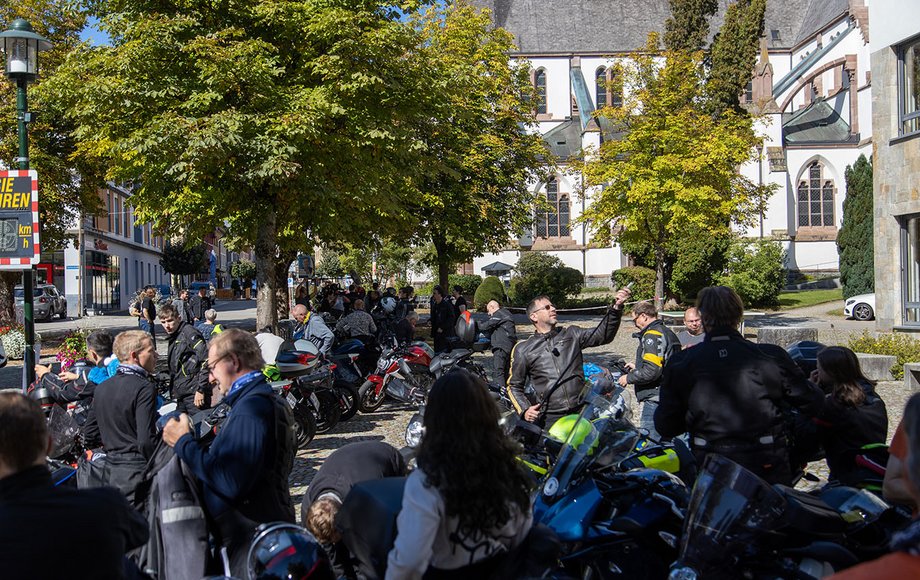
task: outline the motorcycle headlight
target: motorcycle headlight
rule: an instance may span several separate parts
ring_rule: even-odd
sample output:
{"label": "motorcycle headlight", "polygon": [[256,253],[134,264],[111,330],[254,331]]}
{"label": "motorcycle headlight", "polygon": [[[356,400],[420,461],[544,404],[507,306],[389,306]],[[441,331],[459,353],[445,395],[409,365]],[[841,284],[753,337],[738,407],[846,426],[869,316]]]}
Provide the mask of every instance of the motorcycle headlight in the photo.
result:
{"label": "motorcycle headlight", "polygon": [[415,448],[419,445],[424,432],[424,427],[421,421],[410,421],[406,428],[405,441],[407,446],[411,448]]}
{"label": "motorcycle headlight", "polygon": [[669,574],[668,580],[697,580],[699,577],[698,573],[692,568],[685,566],[680,566],[678,567],[672,568]]}

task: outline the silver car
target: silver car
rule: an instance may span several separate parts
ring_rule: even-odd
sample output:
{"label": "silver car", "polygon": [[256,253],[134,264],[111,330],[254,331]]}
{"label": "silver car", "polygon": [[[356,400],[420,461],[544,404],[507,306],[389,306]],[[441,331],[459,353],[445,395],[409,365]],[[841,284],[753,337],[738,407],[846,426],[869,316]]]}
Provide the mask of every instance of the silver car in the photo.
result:
{"label": "silver car", "polygon": [[[59,293],[56,287],[50,284],[45,284],[41,285],[36,285],[33,290],[33,313],[35,320],[41,320],[48,321],[58,316],[62,319],[66,319],[67,315],[67,302],[65,297]],[[23,286],[19,285],[14,288],[15,309],[22,312],[24,301],[24,290]]]}

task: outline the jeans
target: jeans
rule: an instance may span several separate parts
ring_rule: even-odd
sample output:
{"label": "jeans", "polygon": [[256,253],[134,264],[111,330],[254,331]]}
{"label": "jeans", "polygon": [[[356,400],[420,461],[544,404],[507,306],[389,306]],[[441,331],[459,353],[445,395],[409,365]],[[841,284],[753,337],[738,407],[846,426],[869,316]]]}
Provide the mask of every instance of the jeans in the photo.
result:
{"label": "jeans", "polygon": [[658,397],[656,396],[639,402],[638,411],[638,428],[647,430],[650,437],[656,440],[660,440],[660,434],[655,430],[654,415],[655,411],[658,407]]}
{"label": "jeans", "polygon": [[144,331],[150,334],[153,342],[154,346],[156,345],[156,340],[154,332],[154,328],[153,324],[146,320],[145,318],[141,317],[138,321],[138,325],[139,329]]}

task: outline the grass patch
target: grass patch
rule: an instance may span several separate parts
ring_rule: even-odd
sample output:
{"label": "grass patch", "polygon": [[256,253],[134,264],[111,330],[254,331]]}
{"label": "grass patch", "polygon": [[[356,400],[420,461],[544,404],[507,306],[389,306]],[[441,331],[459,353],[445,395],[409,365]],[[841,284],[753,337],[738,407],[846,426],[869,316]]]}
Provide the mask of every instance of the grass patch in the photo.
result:
{"label": "grass patch", "polygon": [[843,308],[837,308],[839,309],[834,309],[827,312],[826,311],[826,315],[831,316],[840,317],[844,317],[844,312]]}
{"label": "grass patch", "polygon": [[779,298],[780,310],[785,310],[805,307],[834,301],[843,300],[842,289],[822,289],[780,293]]}

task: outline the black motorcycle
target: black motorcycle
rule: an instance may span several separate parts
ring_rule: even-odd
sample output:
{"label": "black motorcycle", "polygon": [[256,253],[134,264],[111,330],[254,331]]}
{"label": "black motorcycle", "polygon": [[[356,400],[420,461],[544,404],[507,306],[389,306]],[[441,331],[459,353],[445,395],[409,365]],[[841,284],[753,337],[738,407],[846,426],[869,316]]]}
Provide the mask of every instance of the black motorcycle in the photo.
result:
{"label": "black motorcycle", "polygon": [[907,524],[909,519],[868,491],[844,487],[827,487],[816,495],[800,492],[782,485],[771,485],[739,465],[721,456],[711,455],[705,460],[693,490],[681,540],[680,552],[669,576],[671,580],[755,578],[777,578],[818,579],[861,562],[876,558],[887,552],[891,532]]}

